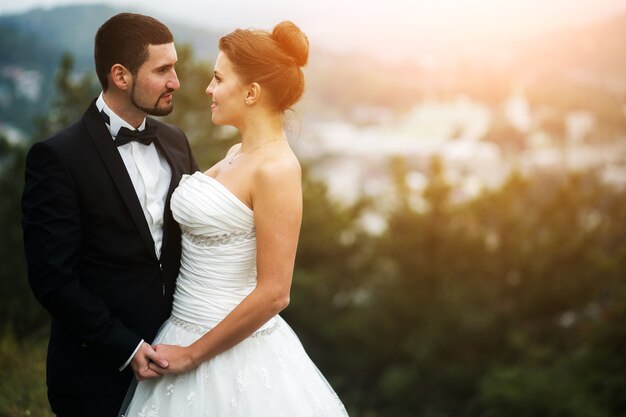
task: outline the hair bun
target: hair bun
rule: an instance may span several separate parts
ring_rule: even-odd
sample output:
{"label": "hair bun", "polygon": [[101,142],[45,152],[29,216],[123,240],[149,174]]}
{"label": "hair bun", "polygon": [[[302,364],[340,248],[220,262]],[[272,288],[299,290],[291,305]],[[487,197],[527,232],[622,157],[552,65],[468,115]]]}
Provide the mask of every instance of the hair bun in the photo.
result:
{"label": "hair bun", "polygon": [[297,65],[301,67],[307,64],[309,52],[309,42],[307,37],[292,21],[284,21],[277,24],[274,28],[271,35],[272,39],[278,43],[284,51],[292,57]]}

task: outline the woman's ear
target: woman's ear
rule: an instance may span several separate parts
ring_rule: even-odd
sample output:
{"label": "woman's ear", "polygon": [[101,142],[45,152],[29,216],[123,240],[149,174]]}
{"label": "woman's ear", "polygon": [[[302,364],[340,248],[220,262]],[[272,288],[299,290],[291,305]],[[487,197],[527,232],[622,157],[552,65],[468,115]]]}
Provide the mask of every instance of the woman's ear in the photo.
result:
{"label": "woman's ear", "polygon": [[120,64],[114,64],[111,68],[110,73],[111,81],[117,88],[121,90],[125,90],[129,88],[131,80],[132,80],[132,76],[130,72],[127,68]]}
{"label": "woman's ear", "polygon": [[258,83],[254,82],[248,86],[248,88],[246,92],[245,103],[248,105],[252,105],[258,102],[260,98],[262,90],[260,85]]}

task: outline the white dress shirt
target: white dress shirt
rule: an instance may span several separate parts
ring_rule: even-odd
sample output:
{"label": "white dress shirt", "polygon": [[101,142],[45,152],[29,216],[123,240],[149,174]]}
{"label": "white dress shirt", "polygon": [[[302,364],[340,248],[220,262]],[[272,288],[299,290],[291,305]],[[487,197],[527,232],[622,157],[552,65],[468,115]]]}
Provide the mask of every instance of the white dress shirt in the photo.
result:
{"label": "white dress shirt", "polygon": [[[131,180],[140,203],[154,242],[156,256],[160,258],[163,234],[163,217],[167,195],[171,179],[171,170],[167,160],[158,152],[154,143],[147,146],[134,141],[117,147]],[[97,110],[106,113],[110,119],[110,124],[106,124],[111,134],[114,141],[121,126],[132,130],[136,130],[116,114],[108,107],[101,93],[96,102]],[[126,368],[144,341],[142,340],[128,359],[119,369],[121,371]],[[145,127],[145,119],[137,130],[142,131]]]}
{"label": "white dress shirt", "polygon": [[[131,142],[117,148],[127,170],[140,203],[154,242],[156,255],[160,259],[163,233],[163,217],[167,194],[171,179],[171,170],[165,158],[159,154],[154,143],[147,146],[137,142]],[[118,116],[107,106],[101,93],[96,102],[97,109],[103,111],[110,117],[110,125],[107,125],[114,141],[121,126],[134,130],[134,128]],[[142,131],[145,127],[145,119],[137,130]]]}

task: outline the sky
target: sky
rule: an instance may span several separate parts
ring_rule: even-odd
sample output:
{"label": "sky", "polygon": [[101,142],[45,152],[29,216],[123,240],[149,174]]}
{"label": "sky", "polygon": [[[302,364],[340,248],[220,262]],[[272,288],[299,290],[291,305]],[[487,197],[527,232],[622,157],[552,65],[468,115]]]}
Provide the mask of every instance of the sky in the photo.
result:
{"label": "sky", "polygon": [[181,21],[225,33],[237,27],[255,27],[268,29],[280,20],[289,19],[299,25],[307,34],[312,44],[333,50],[366,52],[373,49],[383,55],[400,56],[405,52],[451,49],[459,50],[477,48],[496,42],[505,42],[526,37],[532,37],[561,28],[581,25],[626,12],[626,0],[356,0],[205,0],[23,0],[0,0],[0,14],[14,13],[37,7],[50,7],[69,4],[106,4],[154,15],[168,21]]}

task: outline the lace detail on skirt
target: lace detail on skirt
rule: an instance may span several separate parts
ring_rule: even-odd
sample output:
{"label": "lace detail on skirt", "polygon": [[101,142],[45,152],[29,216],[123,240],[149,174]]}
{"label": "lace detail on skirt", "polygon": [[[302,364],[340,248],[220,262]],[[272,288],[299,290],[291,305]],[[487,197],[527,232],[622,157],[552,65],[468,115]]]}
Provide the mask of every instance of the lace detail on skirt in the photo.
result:
{"label": "lace detail on skirt", "polygon": [[191,233],[191,229],[181,224],[182,236],[188,239],[195,245],[205,247],[218,246],[235,242],[240,242],[254,239],[256,236],[256,232],[254,228],[248,231],[242,231],[227,233],[216,235],[199,235]]}
{"label": "lace detail on skirt", "polygon": [[[203,335],[209,331],[210,329],[201,326],[194,323],[191,323],[171,315],[169,319],[173,324],[184,329],[188,331],[199,335]],[[280,321],[275,319],[271,326],[267,328],[262,328],[253,333],[248,337],[255,337],[272,334],[276,329],[280,327]]]}

